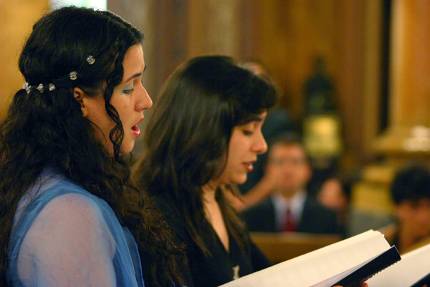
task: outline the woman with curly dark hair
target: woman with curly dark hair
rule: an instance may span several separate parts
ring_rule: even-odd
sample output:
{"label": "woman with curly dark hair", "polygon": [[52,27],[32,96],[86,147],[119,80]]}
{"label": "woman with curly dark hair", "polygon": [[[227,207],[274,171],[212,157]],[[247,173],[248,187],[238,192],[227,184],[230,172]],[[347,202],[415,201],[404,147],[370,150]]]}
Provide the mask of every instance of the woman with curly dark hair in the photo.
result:
{"label": "woman with curly dark hair", "polygon": [[165,220],[176,235],[176,243],[184,248],[186,263],[182,270],[188,286],[216,286],[268,266],[268,262],[251,241],[249,235],[233,210],[227,203],[223,194],[229,185],[243,183],[252,169],[258,155],[266,151],[267,145],[260,131],[268,109],[275,103],[275,90],[270,84],[237,65],[230,58],[221,56],[205,56],[192,59],[176,71],[167,82],[154,108],[154,112],[146,127],[144,141],[144,155],[136,171],[136,178],[142,189],[146,191],[164,215]]}
{"label": "woman with curly dark hair", "polygon": [[[26,81],[25,86],[15,94],[7,116],[0,128],[0,285],[23,286],[144,286],[143,271],[161,286],[169,286],[175,281],[180,282],[180,278],[175,275],[174,246],[169,244],[169,233],[160,226],[153,210],[147,217],[143,216],[143,199],[129,179],[130,174],[127,157],[140,133],[139,124],[143,119],[143,111],[151,107],[152,102],[141,81],[145,66],[141,33],[128,23],[112,13],[83,8],[67,7],[52,12],[36,22],[20,56],[19,68]],[[139,253],[144,256],[157,256],[152,265],[141,268]]]}

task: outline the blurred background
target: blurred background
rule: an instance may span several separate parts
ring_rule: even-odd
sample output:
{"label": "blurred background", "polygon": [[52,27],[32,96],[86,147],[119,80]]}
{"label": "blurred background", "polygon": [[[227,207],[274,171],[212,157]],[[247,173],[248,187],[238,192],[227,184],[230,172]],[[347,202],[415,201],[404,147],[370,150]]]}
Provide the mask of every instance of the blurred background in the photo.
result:
{"label": "blurred background", "polygon": [[391,180],[398,169],[412,162],[428,166],[430,159],[430,0],[191,0],[114,0],[96,1],[0,0],[0,17],[2,21],[0,28],[0,120],[4,117],[13,94],[22,86],[23,80],[17,68],[18,57],[22,46],[34,22],[50,9],[70,4],[111,10],[143,30],[145,58],[148,68],[144,81],[149,92],[155,101],[163,82],[178,64],[191,57],[204,54],[227,54],[242,62],[253,62],[262,65],[279,90],[279,108],[289,121],[289,128],[301,136],[313,163],[318,187],[329,175],[340,174],[350,182],[349,195],[352,213],[348,234],[354,234],[370,227],[377,228],[387,225],[396,212],[389,192]]}

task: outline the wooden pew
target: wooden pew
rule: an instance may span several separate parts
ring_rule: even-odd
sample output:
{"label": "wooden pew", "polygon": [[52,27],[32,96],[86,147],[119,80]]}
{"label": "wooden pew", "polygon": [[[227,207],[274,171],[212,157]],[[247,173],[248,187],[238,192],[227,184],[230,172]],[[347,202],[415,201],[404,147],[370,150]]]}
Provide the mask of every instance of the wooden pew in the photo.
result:
{"label": "wooden pew", "polygon": [[338,241],[342,238],[337,235],[327,235],[300,233],[255,233],[251,233],[251,238],[272,263],[275,264],[298,256],[309,252],[333,243]]}

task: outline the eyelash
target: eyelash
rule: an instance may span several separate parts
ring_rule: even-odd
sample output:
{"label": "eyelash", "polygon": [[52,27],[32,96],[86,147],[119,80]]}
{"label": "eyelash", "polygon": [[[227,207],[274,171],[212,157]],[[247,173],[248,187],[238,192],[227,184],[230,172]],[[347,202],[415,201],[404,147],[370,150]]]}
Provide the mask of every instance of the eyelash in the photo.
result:
{"label": "eyelash", "polygon": [[121,92],[128,95],[129,95],[133,93],[134,89],[135,88],[130,88],[132,89],[126,89]]}
{"label": "eyelash", "polygon": [[[134,84],[133,87],[129,89],[126,89],[122,90],[122,93],[129,95],[133,93],[134,89]],[[143,86],[143,79],[140,80],[140,81]]]}

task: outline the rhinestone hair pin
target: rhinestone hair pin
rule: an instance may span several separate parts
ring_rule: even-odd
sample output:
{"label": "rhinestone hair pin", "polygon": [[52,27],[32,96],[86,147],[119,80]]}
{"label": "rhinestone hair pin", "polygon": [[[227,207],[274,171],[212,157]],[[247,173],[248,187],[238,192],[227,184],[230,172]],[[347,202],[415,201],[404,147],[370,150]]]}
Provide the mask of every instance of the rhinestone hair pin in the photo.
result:
{"label": "rhinestone hair pin", "polygon": [[40,84],[35,88],[41,93],[45,92],[44,91],[44,85],[43,84]]}
{"label": "rhinestone hair pin", "polygon": [[31,89],[31,86],[27,83],[29,82],[25,82],[22,88],[26,91],[27,94],[29,94]]}
{"label": "rhinestone hair pin", "polygon": [[75,71],[73,71],[69,73],[69,79],[73,81],[77,80],[78,76],[77,77],[77,72]]}
{"label": "rhinestone hair pin", "polygon": [[89,65],[93,65],[95,62],[95,58],[91,55],[89,55],[86,59],[86,60]]}
{"label": "rhinestone hair pin", "polygon": [[[22,88],[23,89],[25,90],[28,95],[32,91],[30,90],[34,88],[37,90],[41,93],[43,93],[44,92],[46,87],[49,92],[53,91],[57,88],[55,84],[51,82],[46,85],[42,84],[44,83],[40,83],[36,86],[32,86],[27,82],[25,82]],[[67,76],[68,79],[72,81],[76,81],[78,79],[78,75],[79,75],[77,71],[71,71]],[[87,64],[92,65],[96,62],[95,56],[89,55],[86,59]],[[56,82],[55,79],[54,82]]]}

